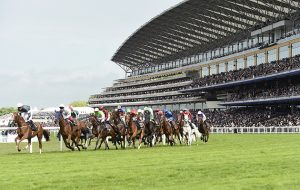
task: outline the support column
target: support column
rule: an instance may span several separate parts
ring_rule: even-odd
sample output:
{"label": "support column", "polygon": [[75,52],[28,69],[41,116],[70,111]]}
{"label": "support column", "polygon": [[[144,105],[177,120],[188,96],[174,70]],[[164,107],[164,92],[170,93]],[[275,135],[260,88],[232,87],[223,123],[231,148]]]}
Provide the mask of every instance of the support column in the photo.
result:
{"label": "support column", "polygon": [[228,72],[228,62],[226,62],[225,65],[225,72]]}
{"label": "support column", "polygon": [[209,64],[207,68],[208,68],[208,75],[210,76],[211,71],[210,70],[211,68]]}
{"label": "support column", "polygon": [[265,63],[268,63],[268,51],[265,51],[264,55],[265,53]]}
{"label": "support column", "polygon": [[199,75],[201,79],[202,77],[202,66],[199,70]]}
{"label": "support column", "polygon": [[292,56],[292,44],[289,44],[288,47],[288,51],[289,55],[288,53],[290,59]]}
{"label": "support column", "polygon": [[278,62],[280,58],[280,48],[278,48],[280,47],[276,48],[276,61]]}
{"label": "support column", "polygon": [[254,66],[257,66],[257,54],[255,54],[254,57]]}
{"label": "support column", "polygon": [[234,70],[237,70],[237,60],[234,60]]}
{"label": "support column", "polygon": [[247,57],[244,57],[244,68],[247,68]]}
{"label": "support column", "polygon": [[219,63],[217,64],[216,65],[216,73],[219,74],[219,65],[220,67]]}

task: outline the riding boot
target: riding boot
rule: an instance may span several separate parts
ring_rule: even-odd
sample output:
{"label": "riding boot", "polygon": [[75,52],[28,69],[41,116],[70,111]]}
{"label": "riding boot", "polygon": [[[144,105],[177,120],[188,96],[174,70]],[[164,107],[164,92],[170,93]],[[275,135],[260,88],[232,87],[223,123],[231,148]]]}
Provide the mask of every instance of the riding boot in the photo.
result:
{"label": "riding boot", "polygon": [[37,131],[37,128],[31,119],[29,122],[28,120],[28,123],[30,127],[32,130],[33,131]]}

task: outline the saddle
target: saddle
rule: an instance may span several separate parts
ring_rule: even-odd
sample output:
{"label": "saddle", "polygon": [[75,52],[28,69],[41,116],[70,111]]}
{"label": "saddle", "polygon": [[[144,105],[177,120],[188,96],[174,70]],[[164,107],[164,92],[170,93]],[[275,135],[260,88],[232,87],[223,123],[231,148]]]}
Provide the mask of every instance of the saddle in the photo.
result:
{"label": "saddle", "polygon": [[37,131],[37,127],[36,126],[33,122],[34,121],[28,121],[27,123],[29,127],[30,127],[32,131]]}

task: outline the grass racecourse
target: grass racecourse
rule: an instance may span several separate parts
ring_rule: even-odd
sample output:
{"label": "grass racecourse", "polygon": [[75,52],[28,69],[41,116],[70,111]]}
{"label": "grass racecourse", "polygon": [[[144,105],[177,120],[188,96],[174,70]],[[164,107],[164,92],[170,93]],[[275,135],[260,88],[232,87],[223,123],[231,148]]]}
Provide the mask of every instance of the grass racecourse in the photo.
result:
{"label": "grass racecourse", "polygon": [[300,135],[270,134],[265,135],[261,134],[238,134],[222,135],[212,134],[208,145],[201,142],[190,147],[178,145],[174,147],[160,145],[160,146],[152,148],[143,147],[139,150],[130,148],[126,150],[114,150],[111,145],[111,150],[102,150],[96,151],[92,150],[71,152],[64,148],[64,152],[59,152],[59,142],[53,136],[50,142],[44,143],[44,153],[39,155],[37,143],[34,143],[34,153],[30,154],[26,152],[17,153],[14,144],[0,144],[0,190],[12,189],[16,190],[35,189],[78,189],[82,190],[89,189],[121,190],[126,189],[162,189],[179,190],[192,189],[198,190],[203,189],[207,190],[214,189],[218,190],[251,189],[269,190],[274,189],[300,189]]}

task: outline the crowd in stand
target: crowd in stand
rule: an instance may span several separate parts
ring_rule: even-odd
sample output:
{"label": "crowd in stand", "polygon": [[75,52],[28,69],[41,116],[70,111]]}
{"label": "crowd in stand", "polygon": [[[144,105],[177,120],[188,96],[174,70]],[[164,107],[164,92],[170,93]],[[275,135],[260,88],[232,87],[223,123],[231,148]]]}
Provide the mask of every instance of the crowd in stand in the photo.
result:
{"label": "crowd in stand", "polygon": [[256,127],[289,126],[300,126],[300,111],[296,110],[292,112],[286,109],[279,109],[249,108],[231,108],[231,109],[220,111],[204,111],[207,117],[215,127]]}
{"label": "crowd in stand", "polygon": [[294,69],[300,68],[300,57],[299,55],[292,58],[285,58],[277,62],[275,61],[269,63],[257,65],[258,66],[251,66],[247,68],[243,69],[235,70],[227,72],[223,72],[219,74],[209,75],[211,76],[206,76],[202,78],[196,79],[194,81],[191,85],[192,88],[199,87],[208,86],[218,84],[249,79],[261,76],[269,75],[275,73],[281,72]]}
{"label": "crowd in stand", "polygon": [[269,88],[244,88],[246,89],[237,90],[233,93],[228,96],[227,101],[233,102],[234,101],[248,100],[261,99],[277,97],[284,97],[295,96],[300,95],[300,84],[296,85],[288,85],[280,87],[274,86],[273,86]]}

